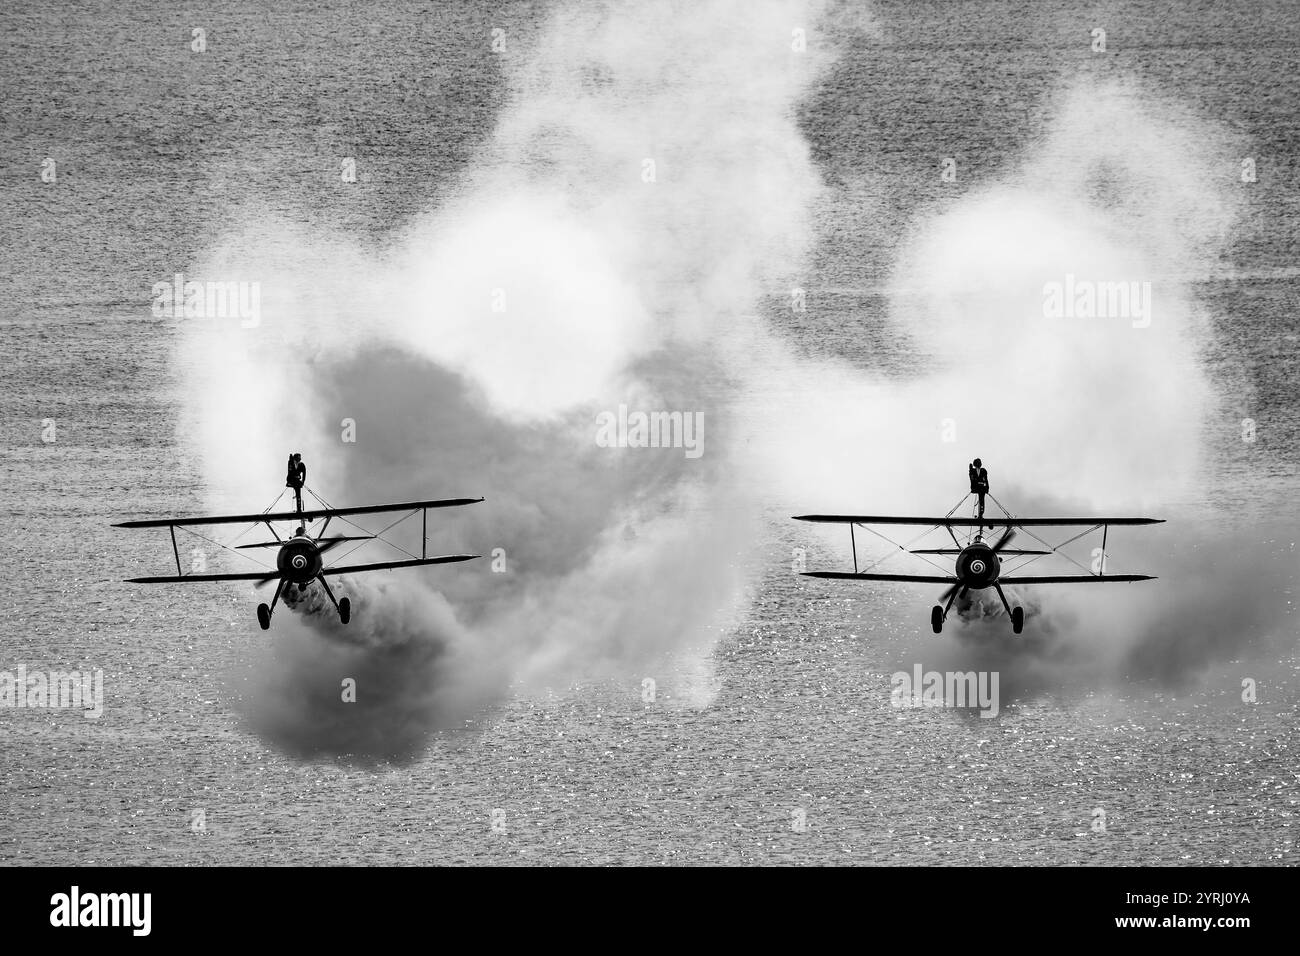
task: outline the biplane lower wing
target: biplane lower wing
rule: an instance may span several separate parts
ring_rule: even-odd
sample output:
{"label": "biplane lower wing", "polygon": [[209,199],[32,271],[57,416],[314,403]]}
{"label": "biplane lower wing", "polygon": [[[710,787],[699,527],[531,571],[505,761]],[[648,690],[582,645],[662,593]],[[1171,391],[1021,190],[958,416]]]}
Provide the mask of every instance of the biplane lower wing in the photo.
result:
{"label": "biplane lower wing", "polygon": [[[1129,582],[1155,580],[1155,576],[1135,574],[1096,575],[1088,574],[1071,575],[1019,576],[1000,578],[997,583],[1007,585],[1016,585],[1091,582]],[[818,571],[814,572],[803,572],[804,576],[827,579],[842,580],[889,581],[948,584],[960,583],[956,577],[896,574],[837,572]]]}
{"label": "biplane lower wing", "polygon": [[972,527],[1004,527],[1063,526],[1142,525],[1163,523],[1164,519],[1133,517],[1009,518],[1005,517],[961,518],[948,516],[930,517],[907,517],[889,516],[812,514],[812,515],[793,516],[795,520],[819,523],[858,524],[891,524],[925,526]]}
{"label": "biplane lower wing", "polygon": [[326,576],[352,572],[361,572],[415,566],[459,562],[477,559],[480,555],[471,555],[460,554],[399,561],[373,563],[360,565],[327,567],[321,570],[320,574]]}
{"label": "biplane lower wing", "polygon": [[174,583],[228,581],[255,581],[270,580],[279,576],[279,571],[260,572],[209,574],[198,574],[163,576],[154,576],[125,579],[129,583]]}
{"label": "biplane lower wing", "polygon": [[1073,575],[1013,576],[1000,578],[999,583],[1007,585],[1016,585],[1093,582],[1101,583],[1112,582],[1130,582],[1150,580],[1154,580],[1156,576],[1136,574],[1077,574]]}
{"label": "biplane lower wing", "polygon": [[481,502],[484,498],[455,498],[340,508],[329,508],[306,510],[299,512],[284,512],[136,520],[119,523],[113,526],[124,528],[175,527],[237,523],[259,523],[275,521],[310,521],[318,518],[450,507],[460,506]]}
{"label": "biplane lower wing", "polygon": [[952,584],[959,583],[955,576],[938,576],[895,574],[844,572],[817,571],[813,572],[801,572],[805,576],[824,579],[847,580],[882,581],[897,581],[942,584]]}
{"label": "biplane lower wing", "polygon": [[[262,581],[273,580],[281,575],[279,571],[212,574],[195,574],[164,576],[154,576],[126,579],[130,583],[152,584],[157,583],[188,583],[230,581]],[[466,561],[481,557],[477,555],[448,555],[428,558],[324,568],[319,573],[323,575],[335,575],[350,572],[358,572]]]}

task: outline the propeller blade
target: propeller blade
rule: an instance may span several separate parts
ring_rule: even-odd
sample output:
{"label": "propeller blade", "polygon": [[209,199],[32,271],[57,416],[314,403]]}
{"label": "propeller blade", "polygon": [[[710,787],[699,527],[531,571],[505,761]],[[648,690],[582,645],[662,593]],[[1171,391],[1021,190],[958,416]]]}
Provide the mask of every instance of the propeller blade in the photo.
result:
{"label": "propeller blade", "polygon": [[948,600],[956,590],[960,589],[963,595],[967,590],[964,584],[958,583],[953,585],[943,593],[939,600],[941,604],[946,604]]}
{"label": "propeller blade", "polygon": [[271,573],[254,583],[254,587],[259,589],[264,587],[268,584],[279,579],[280,577],[280,572],[276,571]]}
{"label": "propeller blade", "polygon": [[319,552],[323,554],[339,544],[344,542],[355,541],[373,540],[376,536],[372,535],[367,535],[363,536],[343,536],[327,539],[323,539],[317,542],[319,546]]}
{"label": "propeller blade", "polygon": [[[321,540],[317,543],[324,545],[319,550],[325,551],[341,542],[354,541],[373,540],[376,535],[361,535],[357,536],[340,536]],[[286,542],[282,540],[244,544],[235,546],[238,549],[266,548],[283,546]]]}

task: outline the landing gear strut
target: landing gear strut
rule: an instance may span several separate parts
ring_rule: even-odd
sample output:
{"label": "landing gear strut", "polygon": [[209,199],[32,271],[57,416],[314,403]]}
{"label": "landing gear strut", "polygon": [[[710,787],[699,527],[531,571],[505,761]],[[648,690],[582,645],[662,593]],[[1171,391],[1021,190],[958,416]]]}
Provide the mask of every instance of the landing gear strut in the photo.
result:
{"label": "landing gear strut", "polygon": [[345,597],[340,600],[336,600],[323,574],[316,578],[321,584],[329,598],[336,608],[339,614],[341,623],[346,625],[350,619],[350,602],[349,598]]}
{"label": "landing gear strut", "polygon": [[257,616],[259,624],[262,630],[268,630],[270,625],[271,616],[274,608],[280,597],[286,582],[282,577],[277,584],[276,590],[270,605],[263,603],[258,605],[257,612]]}
{"label": "landing gear strut", "polygon": [[1013,609],[1007,600],[1000,584],[995,583],[994,586],[1011,620],[1014,633],[1018,634],[1022,632],[1024,620],[1024,614],[1023,607],[1018,606]]}
{"label": "landing gear strut", "polygon": [[944,608],[936,605],[932,608],[931,623],[933,632],[937,634],[941,633],[943,623],[955,600],[960,596],[964,595],[967,589],[964,587],[958,588],[954,587]]}

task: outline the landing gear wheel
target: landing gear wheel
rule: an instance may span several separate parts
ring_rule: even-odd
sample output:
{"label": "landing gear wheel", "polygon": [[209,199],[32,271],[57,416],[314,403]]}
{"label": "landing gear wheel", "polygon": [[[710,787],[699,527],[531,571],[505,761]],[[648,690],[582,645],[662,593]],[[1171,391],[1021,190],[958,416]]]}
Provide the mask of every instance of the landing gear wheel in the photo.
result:
{"label": "landing gear wheel", "polygon": [[1023,607],[1018,606],[1012,609],[1011,618],[1014,633],[1018,634],[1022,632],[1024,621],[1024,612]]}
{"label": "landing gear wheel", "polygon": [[341,623],[346,625],[350,619],[350,601],[348,597],[344,597],[339,600],[338,606]]}
{"label": "landing gear wheel", "polygon": [[267,604],[263,603],[257,607],[257,616],[259,624],[262,630],[268,630],[270,625],[270,609]]}
{"label": "landing gear wheel", "polygon": [[941,633],[943,624],[944,615],[943,608],[937,604],[932,608],[931,619],[932,631],[937,634]]}

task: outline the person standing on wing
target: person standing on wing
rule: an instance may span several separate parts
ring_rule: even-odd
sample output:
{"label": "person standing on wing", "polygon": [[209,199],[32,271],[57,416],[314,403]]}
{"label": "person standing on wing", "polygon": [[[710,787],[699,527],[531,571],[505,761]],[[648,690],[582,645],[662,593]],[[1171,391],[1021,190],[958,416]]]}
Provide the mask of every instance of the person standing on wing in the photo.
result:
{"label": "person standing on wing", "polygon": [[976,457],[969,467],[968,472],[970,480],[970,492],[978,495],[978,518],[982,523],[985,507],[985,496],[989,491],[989,482],[987,470],[983,467],[980,459]]}
{"label": "person standing on wing", "polygon": [[305,483],[306,467],[299,453],[294,453],[289,456],[287,467],[286,486],[294,489],[296,506],[299,512],[303,511],[302,504],[301,491]]}

